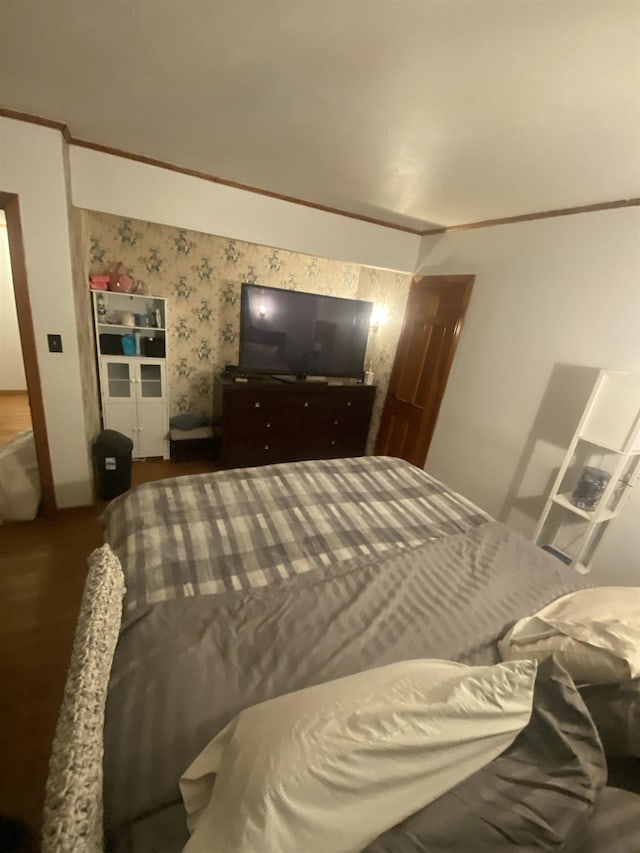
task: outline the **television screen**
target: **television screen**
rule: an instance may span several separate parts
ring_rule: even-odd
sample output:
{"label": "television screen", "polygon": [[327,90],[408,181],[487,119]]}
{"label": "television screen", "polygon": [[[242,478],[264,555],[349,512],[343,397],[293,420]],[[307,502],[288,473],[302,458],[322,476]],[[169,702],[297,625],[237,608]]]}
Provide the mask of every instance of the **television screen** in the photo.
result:
{"label": "television screen", "polygon": [[242,370],[277,374],[307,376],[334,376],[361,378],[373,304],[366,301],[334,297],[243,283],[241,297],[239,366]]}

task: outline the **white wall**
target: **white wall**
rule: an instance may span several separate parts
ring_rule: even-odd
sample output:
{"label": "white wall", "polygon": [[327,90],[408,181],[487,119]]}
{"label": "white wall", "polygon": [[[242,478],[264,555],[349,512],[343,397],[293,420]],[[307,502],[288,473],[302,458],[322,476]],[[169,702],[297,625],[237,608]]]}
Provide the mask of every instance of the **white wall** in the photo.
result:
{"label": "white wall", "polygon": [[[476,273],[476,283],[427,462],[427,469],[498,517],[527,534],[531,534],[555,470],[563,457],[598,367],[640,373],[640,209],[635,207],[457,232],[423,238],[417,270],[422,274]],[[620,517],[609,524],[594,557],[591,578],[597,583],[640,584],[640,485]]]}
{"label": "white wall", "polygon": [[168,225],[347,262],[399,271],[413,271],[421,239],[415,235],[242,190],[146,164],[72,145],[70,151],[72,202],[77,207]]}
{"label": "white wall", "polygon": [[0,210],[0,391],[13,390],[27,390],[17,318],[8,241],[4,213]]}
{"label": "white wall", "polygon": [[[0,117],[0,191],[18,193],[23,234],[27,276],[44,404],[56,499],[59,508],[90,503],[92,499],[90,459],[86,444],[72,280],[63,141],[60,131]],[[62,334],[63,353],[48,353],[47,333]]]}

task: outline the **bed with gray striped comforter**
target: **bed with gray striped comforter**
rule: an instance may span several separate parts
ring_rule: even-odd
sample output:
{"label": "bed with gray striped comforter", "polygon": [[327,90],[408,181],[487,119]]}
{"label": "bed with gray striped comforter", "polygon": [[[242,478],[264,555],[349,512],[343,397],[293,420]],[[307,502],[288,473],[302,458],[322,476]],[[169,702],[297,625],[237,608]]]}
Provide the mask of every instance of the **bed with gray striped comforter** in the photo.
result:
{"label": "bed with gray striped comforter", "polygon": [[[497,660],[496,641],[506,625],[585,583],[558,562],[408,462],[382,457],[304,462],[178,478],[142,486],[113,502],[105,511],[106,539],[124,566],[126,585],[122,627],[111,673],[105,725],[105,819],[109,837],[119,850],[178,851],[184,842],[184,820],[179,803],[178,778],[209,740],[245,707],[286,692],[403,659],[433,657],[483,664]],[[623,808],[614,796],[614,808],[601,809],[599,831],[611,841],[611,850],[632,851],[640,836],[624,829],[633,801]],[[432,848],[412,847],[399,830],[390,848],[400,853]]]}

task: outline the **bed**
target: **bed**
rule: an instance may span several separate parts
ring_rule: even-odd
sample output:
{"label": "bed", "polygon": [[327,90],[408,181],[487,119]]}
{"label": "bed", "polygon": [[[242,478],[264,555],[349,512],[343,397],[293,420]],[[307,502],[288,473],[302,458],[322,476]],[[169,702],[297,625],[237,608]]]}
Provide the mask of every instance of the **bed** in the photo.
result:
{"label": "bed", "polygon": [[[479,666],[498,662],[497,642],[509,624],[586,585],[583,579],[429,475],[403,461],[382,456],[291,463],[178,478],[143,485],[110,503],[103,517],[107,545],[93,554],[52,758],[45,811],[44,850],[178,851],[188,839],[178,781],[187,766],[238,713],[272,698],[401,661],[434,657]],[[606,787],[606,761],[593,722],[570,678],[552,663],[538,671],[531,724],[508,751],[449,793],[369,842],[369,853],[482,849],[474,819],[492,827],[486,849],[614,851],[630,853],[640,848],[639,799],[631,793]],[[522,793],[526,784],[537,831],[532,836],[501,828],[502,816]],[[461,801],[467,803],[469,835],[459,837]],[[491,818],[478,815],[478,790]]]}

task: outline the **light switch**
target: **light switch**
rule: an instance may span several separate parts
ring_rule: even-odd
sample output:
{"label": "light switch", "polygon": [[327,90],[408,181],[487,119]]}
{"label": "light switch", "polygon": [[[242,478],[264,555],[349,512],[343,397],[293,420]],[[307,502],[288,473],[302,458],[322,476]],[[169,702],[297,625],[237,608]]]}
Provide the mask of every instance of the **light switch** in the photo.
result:
{"label": "light switch", "polygon": [[59,334],[47,334],[48,343],[48,347],[50,352],[55,353],[62,353],[63,351],[61,335]]}

